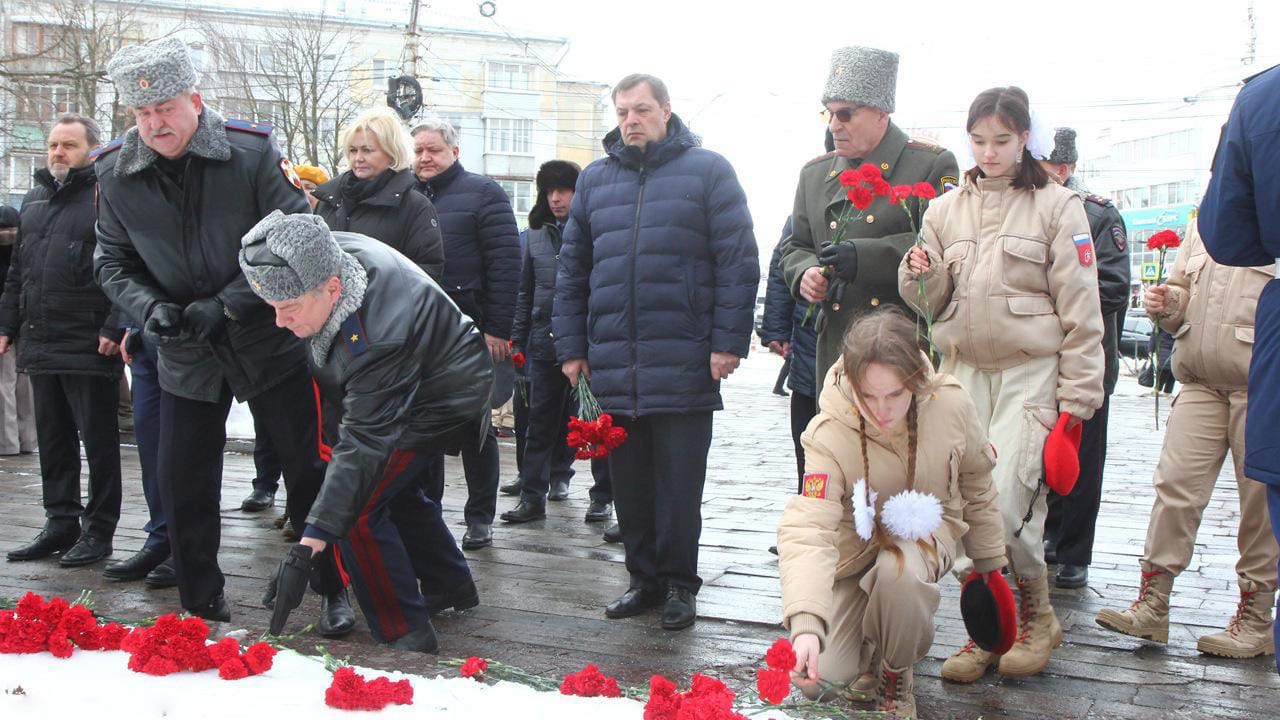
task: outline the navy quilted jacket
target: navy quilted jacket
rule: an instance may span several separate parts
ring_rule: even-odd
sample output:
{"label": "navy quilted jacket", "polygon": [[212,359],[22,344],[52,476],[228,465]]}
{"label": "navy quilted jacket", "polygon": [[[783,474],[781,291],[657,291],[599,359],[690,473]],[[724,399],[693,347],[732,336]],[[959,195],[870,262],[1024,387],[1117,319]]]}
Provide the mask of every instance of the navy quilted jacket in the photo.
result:
{"label": "navy quilted jacket", "polygon": [[641,149],[624,145],[616,128],[603,139],[608,156],[591,164],[580,175],[564,234],[552,321],[558,359],[588,358],[592,388],[603,410],[626,417],[717,410],[723,407],[718,384],[710,375],[710,355],[714,350],[746,357],[751,342],[754,302],[759,279],[758,252],[746,199],[730,164],[722,156],[699,147],[697,139],[674,114],[665,139]]}
{"label": "navy quilted jacket", "polygon": [[497,183],[487,177],[466,171],[460,162],[456,162],[431,180],[418,183],[418,187],[435,205],[444,239],[444,289],[464,313],[472,319],[484,334],[510,340],[521,270],[521,251],[517,226],[508,196]]}
{"label": "navy quilted jacket", "polygon": [[[818,397],[818,388],[816,380],[816,360],[817,340],[813,316],[804,322],[810,306],[807,302],[795,300],[788,287],[780,265],[783,244],[780,240],[773,253],[769,269],[766,298],[762,325],[760,332],[762,343],[767,346],[772,341],[791,342],[791,362],[787,385],[793,390],[812,399]],[[788,217],[782,235],[783,240],[791,234],[791,221]]]}

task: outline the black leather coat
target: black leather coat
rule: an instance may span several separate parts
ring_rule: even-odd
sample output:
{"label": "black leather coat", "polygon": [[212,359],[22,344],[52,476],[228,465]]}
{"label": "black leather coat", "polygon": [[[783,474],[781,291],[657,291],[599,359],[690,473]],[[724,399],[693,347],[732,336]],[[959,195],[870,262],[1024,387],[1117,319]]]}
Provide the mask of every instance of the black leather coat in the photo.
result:
{"label": "black leather coat", "polygon": [[406,256],[439,282],[443,279],[444,255],[443,240],[435,207],[427,197],[416,190],[416,179],[411,170],[405,169],[393,174],[378,190],[366,197],[353,201],[343,195],[342,188],[352,175],[350,171],[335,179],[316,188],[314,194],[318,201],[314,212],[325,220],[331,230],[358,233],[382,241]]}
{"label": "black leather coat", "polygon": [[459,433],[480,424],[486,428],[494,366],[481,333],[440,288],[415,265],[380,242],[364,236],[334,232],[342,248],[364,268],[368,282],[360,305],[343,323],[321,366],[311,359],[314,375],[325,397],[340,398],[343,417],[322,488],[306,522],[337,537],[345,536],[376,488],[386,462],[394,449],[439,450]]}

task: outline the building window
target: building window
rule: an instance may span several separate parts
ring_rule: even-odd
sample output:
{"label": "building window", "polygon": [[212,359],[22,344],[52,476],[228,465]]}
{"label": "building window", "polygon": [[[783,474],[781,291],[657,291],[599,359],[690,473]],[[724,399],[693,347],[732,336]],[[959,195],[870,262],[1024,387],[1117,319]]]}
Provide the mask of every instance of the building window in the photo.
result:
{"label": "building window", "polygon": [[526,215],[533,207],[533,183],[528,181],[506,180],[499,180],[498,182],[508,196],[514,211],[518,216]]}
{"label": "building window", "polygon": [[21,121],[34,122],[49,122],[64,113],[78,111],[70,88],[50,85],[26,85],[21,88],[18,97],[17,119]]}
{"label": "building window", "polygon": [[491,89],[504,89],[528,91],[532,89],[532,66],[512,63],[490,62],[487,65],[487,79],[486,88]]}
{"label": "building window", "polygon": [[401,75],[399,66],[393,61],[382,59],[375,59],[372,61],[373,67],[373,72],[372,77],[375,85],[385,85],[387,80],[393,78],[397,78]]}
{"label": "building window", "polygon": [[33,178],[33,173],[42,166],[42,158],[32,155],[10,155],[8,166],[8,185],[11,193],[24,193],[32,188]]}
{"label": "building window", "polygon": [[486,120],[487,124],[487,137],[486,152],[492,153],[515,154],[532,154],[532,121],[525,119],[509,119],[491,118]]}

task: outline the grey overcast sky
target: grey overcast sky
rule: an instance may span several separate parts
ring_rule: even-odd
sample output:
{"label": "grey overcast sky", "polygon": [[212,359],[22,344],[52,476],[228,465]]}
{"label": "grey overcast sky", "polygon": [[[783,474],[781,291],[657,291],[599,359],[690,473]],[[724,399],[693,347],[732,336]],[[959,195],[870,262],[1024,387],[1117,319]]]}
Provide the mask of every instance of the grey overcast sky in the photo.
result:
{"label": "grey overcast sky", "polygon": [[[832,48],[861,43],[900,53],[895,122],[906,128],[928,128],[949,148],[961,141],[964,115],[973,96],[990,86],[1018,84],[1050,122],[1081,127],[1082,133],[1131,118],[1157,117],[1190,96],[1228,95],[1244,73],[1241,60],[1250,46],[1249,8],[1253,8],[1257,62],[1264,67],[1280,62],[1280,3],[1273,0],[1123,0],[942,2],[938,0],[734,2],[717,0],[495,0],[497,12],[491,21],[479,17],[477,0],[424,0],[421,22],[427,26],[458,24],[501,31],[554,35],[568,39],[571,48],[558,67],[568,77],[612,83],[629,72],[649,72],[665,79],[673,95],[673,108],[711,148],[730,158],[748,194],[763,254],[773,247],[790,208],[799,166],[821,152],[822,124],[816,114]],[[407,20],[408,0],[344,0],[353,5],[363,1]],[[236,0],[258,6],[285,5],[284,0]]]}

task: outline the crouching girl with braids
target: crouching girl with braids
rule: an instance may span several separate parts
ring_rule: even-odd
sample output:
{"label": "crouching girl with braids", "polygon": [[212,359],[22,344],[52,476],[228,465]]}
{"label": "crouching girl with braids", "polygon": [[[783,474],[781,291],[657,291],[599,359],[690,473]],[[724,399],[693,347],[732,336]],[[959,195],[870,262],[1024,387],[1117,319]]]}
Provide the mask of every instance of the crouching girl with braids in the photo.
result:
{"label": "crouching girl with braids", "polygon": [[935,372],[919,346],[916,325],[894,307],[865,316],[851,327],[844,338],[842,359],[827,373],[819,398],[819,411],[801,438],[805,453],[803,492],[789,501],[777,532],[784,616],[798,659],[794,683],[811,698],[823,694],[822,687],[846,687],[870,665],[872,648],[881,662],[871,670],[877,677],[877,708],[902,718],[916,718],[911,667],[928,652],[934,636],[933,618],[940,598],[937,582],[948,571],[960,540],[982,574],[1006,565],[1004,532],[990,475],[996,459],[969,396],[955,379]]}

